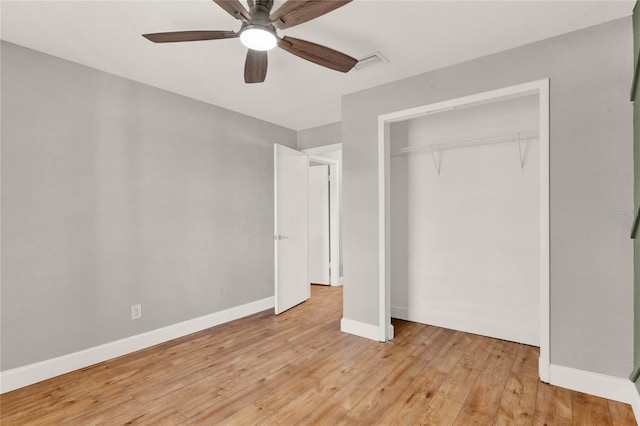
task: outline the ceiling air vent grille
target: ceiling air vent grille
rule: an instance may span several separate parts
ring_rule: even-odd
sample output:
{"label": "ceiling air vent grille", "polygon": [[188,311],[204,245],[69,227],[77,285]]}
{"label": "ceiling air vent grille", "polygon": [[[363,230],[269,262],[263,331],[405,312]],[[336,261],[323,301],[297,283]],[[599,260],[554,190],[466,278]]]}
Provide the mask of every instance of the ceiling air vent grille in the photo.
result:
{"label": "ceiling air vent grille", "polygon": [[354,68],[359,71],[377,66],[381,64],[390,62],[379,52],[375,52],[364,57],[360,59]]}

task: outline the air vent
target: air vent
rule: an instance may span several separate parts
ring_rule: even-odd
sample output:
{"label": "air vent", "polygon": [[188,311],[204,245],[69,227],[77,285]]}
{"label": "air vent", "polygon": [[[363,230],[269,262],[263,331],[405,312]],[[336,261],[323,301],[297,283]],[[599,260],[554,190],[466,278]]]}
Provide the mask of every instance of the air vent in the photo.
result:
{"label": "air vent", "polygon": [[379,52],[375,52],[360,59],[354,68],[359,71],[380,65],[381,64],[390,62]]}

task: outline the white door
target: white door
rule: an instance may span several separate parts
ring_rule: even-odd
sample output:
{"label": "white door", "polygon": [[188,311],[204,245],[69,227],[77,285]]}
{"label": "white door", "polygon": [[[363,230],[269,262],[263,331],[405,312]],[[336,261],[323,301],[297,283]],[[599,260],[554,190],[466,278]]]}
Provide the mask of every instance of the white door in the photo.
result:
{"label": "white door", "polygon": [[319,284],[330,285],[329,267],[330,269],[329,212],[329,165],[316,165],[310,167],[309,174],[309,282],[315,284]]}
{"label": "white door", "polygon": [[308,158],[306,154],[281,145],[276,144],[274,148],[275,178],[275,284],[275,313],[279,314],[304,301],[310,297],[310,289],[308,276]]}

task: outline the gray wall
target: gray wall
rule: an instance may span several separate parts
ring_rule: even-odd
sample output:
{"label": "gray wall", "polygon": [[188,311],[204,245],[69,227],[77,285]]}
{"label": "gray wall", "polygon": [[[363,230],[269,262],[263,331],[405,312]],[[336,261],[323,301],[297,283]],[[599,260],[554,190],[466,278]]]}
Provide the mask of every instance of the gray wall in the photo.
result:
{"label": "gray wall", "polygon": [[[296,147],[296,132],[278,126],[3,42],[1,87],[2,127],[2,257],[1,344],[2,370],[44,360],[211,313],[273,295],[273,142]],[[130,305],[143,304],[143,319],[130,320]]]}
{"label": "gray wall", "polygon": [[301,150],[340,143],[342,138],[341,133],[341,122],[328,124],[298,131],[297,136],[297,149]]}
{"label": "gray wall", "polygon": [[629,95],[633,61],[631,19],[623,19],[370,89],[344,96],[342,102],[344,198],[344,318],[375,325],[378,320],[378,236],[377,115],[545,78],[551,80],[551,162],[550,166],[551,286],[551,363],[622,377],[631,372],[633,347],[633,246],[629,239],[630,217],[608,214],[612,211],[630,211],[633,207],[632,110]]}

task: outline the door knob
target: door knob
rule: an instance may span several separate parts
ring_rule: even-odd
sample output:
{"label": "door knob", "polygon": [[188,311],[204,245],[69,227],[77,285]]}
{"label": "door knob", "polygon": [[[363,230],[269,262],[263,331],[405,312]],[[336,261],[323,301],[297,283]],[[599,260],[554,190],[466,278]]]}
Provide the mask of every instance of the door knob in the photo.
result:
{"label": "door knob", "polygon": [[276,235],[274,238],[277,240],[288,239],[288,237],[286,236],[280,235]]}

